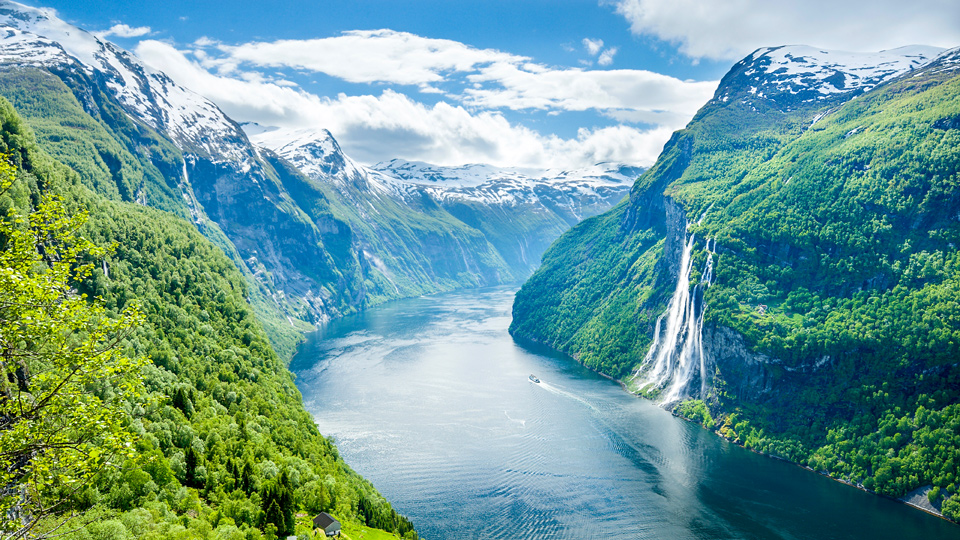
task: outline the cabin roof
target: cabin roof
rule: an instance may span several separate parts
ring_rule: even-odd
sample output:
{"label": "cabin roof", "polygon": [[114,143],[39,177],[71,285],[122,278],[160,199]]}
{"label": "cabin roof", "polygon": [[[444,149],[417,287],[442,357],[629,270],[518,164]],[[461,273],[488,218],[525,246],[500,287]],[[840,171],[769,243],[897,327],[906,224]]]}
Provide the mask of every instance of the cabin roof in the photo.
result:
{"label": "cabin roof", "polygon": [[326,512],[322,512],[313,518],[313,523],[315,528],[325,529],[333,524],[340,525],[339,522]]}

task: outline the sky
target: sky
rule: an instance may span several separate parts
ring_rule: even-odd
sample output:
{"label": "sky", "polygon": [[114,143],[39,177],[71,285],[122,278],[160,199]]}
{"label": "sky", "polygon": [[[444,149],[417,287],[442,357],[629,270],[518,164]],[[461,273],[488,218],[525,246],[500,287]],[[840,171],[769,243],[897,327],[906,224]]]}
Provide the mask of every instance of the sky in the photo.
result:
{"label": "sky", "polygon": [[53,8],[61,18],[128,49],[181,84],[211,99],[236,121],[274,129],[329,129],[347,154],[366,165],[397,158],[447,165],[482,163],[513,167],[571,168],[609,161],[649,167],[672,132],[683,127],[713,94],[722,76],[734,63],[759,47],[800,43],[833,50],[873,52],[916,43],[950,48],[960,46],[960,1],[954,0],[723,0],[390,0],[262,1],[170,0],[137,3],[127,0],[29,0],[30,5]]}

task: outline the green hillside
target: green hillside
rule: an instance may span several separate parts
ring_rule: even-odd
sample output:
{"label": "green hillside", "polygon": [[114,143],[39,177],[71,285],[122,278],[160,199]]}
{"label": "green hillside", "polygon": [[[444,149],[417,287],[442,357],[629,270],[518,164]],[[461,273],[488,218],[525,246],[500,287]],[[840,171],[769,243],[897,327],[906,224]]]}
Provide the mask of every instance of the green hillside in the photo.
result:
{"label": "green hillside", "polygon": [[107,199],[131,202],[165,210],[190,221],[230,257],[246,278],[250,300],[276,351],[288,362],[303,335],[313,324],[355,312],[387,300],[449,290],[515,281],[513,271],[482,232],[460,221],[426,196],[421,207],[407,207],[356,185],[337,190],[329,184],[305,178],[297,169],[268,151],[255,151],[248,141],[227,141],[248,152],[247,162],[223,163],[196,149],[181,152],[169,137],[127,114],[98,80],[80,71],[8,66],[0,70],[0,95],[5,95],[21,113],[45,151],[75,170],[84,186]]}
{"label": "green hillside", "polygon": [[[248,283],[232,261],[189,223],[176,215],[127,202],[119,189],[114,201],[89,190],[90,179],[52,160],[35,143],[32,134],[7,101],[0,102],[2,128],[0,149],[17,168],[17,183],[0,197],[0,206],[22,216],[36,211],[42,196],[58,195],[69,209],[87,208],[90,217],[80,234],[99,246],[113,246],[112,254],[90,258],[94,271],[74,286],[115,317],[126,307],[137,306],[143,321],[117,344],[126,357],[147,359],[136,378],[141,379],[145,393],[137,398],[109,385],[90,390],[108,400],[111,395],[128,396],[116,421],[132,438],[135,457],[111,460],[98,475],[68,497],[70,506],[61,510],[81,513],[65,530],[68,538],[272,538],[277,533],[311,535],[295,515],[328,511],[346,520],[415,537],[411,523],[394,511],[372,486],[344,464],[332,442],[321,435],[302,404],[300,395],[248,302]],[[56,522],[48,519],[35,532]],[[11,376],[16,365],[5,365]],[[39,364],[30,371],[44,372]]]}
{"label": "green hillside", "polygon": [[715,277],[701,298],[705,307],[703,343],[712,364],[703,376],[707,392],[675,408],[749,448],[780,456],[894,498],[925,486],[935,507],[954,520],[960,518],[960,431],[960,310],[959,193],[960,145],[960,79],[947,58],[850,100],[802,101],[787,94],[766,100],[755,98],[742,81],[747,66],[739,64],[726,76],[716,97],[667,144],[656,165],[637,181],[628,203],[574,228],[550,248],[540,269],[517,295],[512,332],[517,338],[549,344],[657,399],[660,389],[642,385],[643,375],[633,378],[651,344],[655,324],[676,288],[681,247],[691,233],[697,239],[692,252],[691,289],[698,283],[711,250]]}
{"label": "green hillside", "polygon": [[511,281],[515,279],[502,257],[479,231],[457,220],[428,197],[419,205],[403,206],[395,199],[372,191],[369,186],[346,185],[333,187],[332,183],[311,179],[271,151],[263,150],[265,158],[277,171],[285,188],[296,203],[331,240],[327,247],[337,259],[354,261],[363,280],[363,306],[372,306],[388,300],[468,287],[474,287]]}

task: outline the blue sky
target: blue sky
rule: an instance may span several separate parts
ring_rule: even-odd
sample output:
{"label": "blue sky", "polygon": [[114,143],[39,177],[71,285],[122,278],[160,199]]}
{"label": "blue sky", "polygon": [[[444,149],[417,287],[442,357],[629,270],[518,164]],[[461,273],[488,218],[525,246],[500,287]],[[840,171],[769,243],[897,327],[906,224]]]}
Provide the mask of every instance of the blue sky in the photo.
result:
{"label": "blue sky", "polygon": [[341,1],[233,2],[166,0],[162,2],[50,0],[30,4],[54,8],[62,18],[127,48],[183,85],[210,98],[236,120],[284,129],[329,128],[349,155],[367,164],[396,157],[450,165],[479,162],[513,166],[570,167],[608,160],[649,166],[672,131],[683,126],[712,94],[720,78],[734,62],[759,46],[802,43],[831,49],[873,51],[917,43],[947,47],[960,45],[960,2],[945,0],[892,1],[746,0],[727,2],[684,0]]}

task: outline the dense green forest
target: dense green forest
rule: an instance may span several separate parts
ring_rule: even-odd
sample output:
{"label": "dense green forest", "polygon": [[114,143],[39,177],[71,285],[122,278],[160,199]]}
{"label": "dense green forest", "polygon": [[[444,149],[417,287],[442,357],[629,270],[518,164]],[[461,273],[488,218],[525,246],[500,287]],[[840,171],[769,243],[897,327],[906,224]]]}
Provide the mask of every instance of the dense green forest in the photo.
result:
{"label": "dense green forest", "polygon": [[743,81],[749,66],[741,62],[725,78],[715,98],[667,144],[656,165],[639,179],[628,201],[606,214],[580,224],[551,247],[541,268],[517,295],[511,332],[518,338],[544,343],[574,356],[586,365],[631,383],[651,343],[655,321],[666,307],[676,283],[675,261],[686,234],[696,234],[691,285],[698,283],[710,240],[716,278],[705,294],[704,346],[730,328],[741,338],[755,363],[716,362],[706,374],[712,390],[676,406],[676,411],[749,448],[785,458],[883,495],[898,497],[924,487],[931,503],[950,519],[960,520],[960,255],[960,190],[960,80],[948,59],[885,84],[853,99],[802,102],[788,94],[757,98]]}
{"label": "dense green forest", "polygon": [[[101,341],[114,343],[116,373],[126,370],[126,376],[91,383],[79,389],[117,407],[118,414],[110,417],[117,442],[132,441],[122,453],[95,438],[84,438],[86,454],[111,456],[88,464],[86,475],[53,495],[68,501],[56,511],[80,514],[57,532],[74,539],[173,538],[233,539],[270,538],[290,534],[313,538],[307,522],[316,512],[327,511],[344,521],[361,523],[408,538],[417,536],[408,520],[394,511],[376,490],[343,462],[332,441],[322,436],[303,406],[291,375],[272,348],[248,301],[248,282],[224,253],[178,215],[124,201],[122,192],[110,200],[87,189],[80,175],[41,152],[31,133],[6,100],[0,101],[0,151],[10,160],[16,180],[0,197],[0,205],[13,229],[3,229],[5,250],[13,250],[11,231],[50,219],[30,219],[49,210],[43,201],[56,200],[75,225],[77,241],[52,236],[28,250],[37,261],[30,272],[42,277],[67,261],[77,261],[69,277],[75,290],[62,298],[85,299],[110,326]],[[4,364],[10,381],[19,382],[16,362]],[[53,515],[35,528],[34,534],[59,522]],[[51,330],[69,341],[74,332],[67,326]],[[1,501],[8,507],[19,494],[6,492]],[[32,365],[35,373],[50,373],[50,365]],[[89,419],[78,413],[72,420],[74,428]],[[73,244],[72,258],[59,256]],[[40,240],[50,235],[35,227]],[[31,321],[21,320],[16,324],[27,329]],[[22,348],[41,347],[24,341]],[[29,387],[29,375],[20,385]]]}
{"label": "dense green forest", "polygon": [[[527,269],[511,268],[482,231],[456,218],[428,196],[407,202],[379,193],[363,180],[354,179],[337,187],[327,178],[311,179],[271,151],[254,148],[233,123],[231,140],[206,142],[215,149],[221,146],[244,155],[210,156],[161,129],[155,129],[125,111],[102,81],[80,69],[0,66],[0,94],[8,98],[36,134],[40,147],[78,173],[82,184],[105,198],[156,207],[189,220],[228,255],[247,279],[250,300],[277,353],[288,363],[303,335],[312,325],[396,298],[516,280]],[[510,229],[519,237],[527,229]]]}

